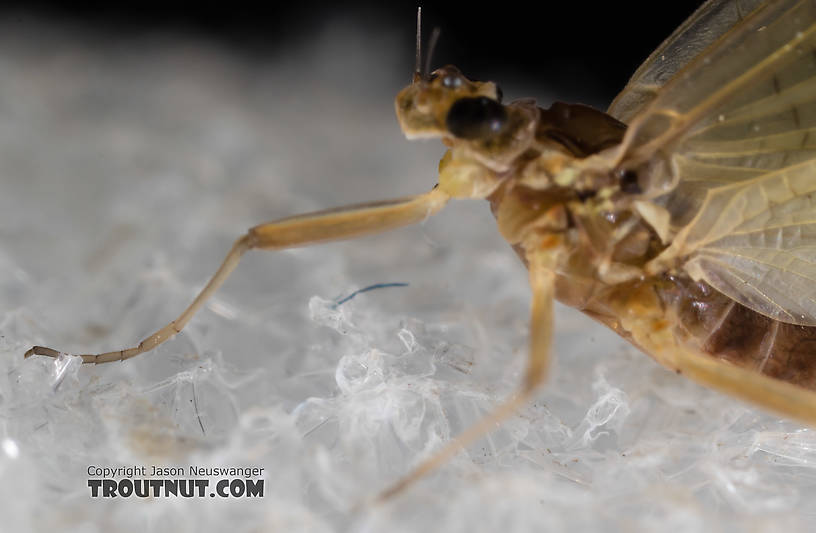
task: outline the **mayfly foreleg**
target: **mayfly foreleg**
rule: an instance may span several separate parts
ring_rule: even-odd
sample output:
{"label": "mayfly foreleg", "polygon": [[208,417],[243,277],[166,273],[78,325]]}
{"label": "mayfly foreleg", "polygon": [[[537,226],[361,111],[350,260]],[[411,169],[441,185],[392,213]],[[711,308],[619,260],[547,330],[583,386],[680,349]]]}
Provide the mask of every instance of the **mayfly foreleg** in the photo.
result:
{"label": "mayfly foreleg", "polygon": [[[229,276],[238,264],[242,255],[250,249],[277,250],[322,242],[351,238],[384,231],[419,222],[440,210],[448,200],[448,196],[437,187],[427,193],[402,199],[358,205],[286,218],[254,227],[237,240],[217,271],[191,304],[174,320],[144,339],[135,347],[103,353],[81,355],[84,363],[103,363],[128,359],[151,350],[179,333],[192,317]],[[35,346],[26,352],[25,356],[38,355],[57,357],[61,352],[47,347]]]}
{"label": "mayfly foreleg", "polygon": [[[242,255],[251,248],[249,233],[241,237],[235,242],[219,268],[207,284],[191,303],[177,318],[142,340],[137,346],[129,348],[97,354],[82,354],[83,363],[93,363],[98,364],[116,361],[123,361],[151,350],[179,333],[187,323],[203,304],[223,283],[227,279],[239,262]],[[32,355],[40,355],[52,357],[58,357],[61,352],[57,350],[41,346],[34,346],[25,353],[24,357],[28,358]]]}
{"label": "mayfly foreleg", "polygon": [[396,495],[449,460],[461,450],[491,431],[512,415],[529,400],[537,388],[546,378],[550,360],[553,328],[553,305],[555,278],[551,254],[542,253],[532,255],[528,254],[531,290],[533,294],[531,308],[528,366],[525,371],[520,389],[509,399],[448,443],[429,458],[422,462],[407,475],[379,495],[377,499],[383,501]]}

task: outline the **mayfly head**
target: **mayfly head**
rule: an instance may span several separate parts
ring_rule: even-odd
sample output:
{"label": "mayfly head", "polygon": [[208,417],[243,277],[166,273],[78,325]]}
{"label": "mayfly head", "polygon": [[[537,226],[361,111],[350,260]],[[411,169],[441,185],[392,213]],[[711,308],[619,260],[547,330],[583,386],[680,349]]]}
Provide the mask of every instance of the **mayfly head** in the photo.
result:
{"label": "mayfly head", "polygon": [[439,28],[434,28],[429,42],[428,53],[423,65],[421,42],[421,7],[417,10],[416,33],[416,59],[412,83],[398,94],[395,103],[397,116],[403,131],[408,139],[441,137],[453,131],[472,137],[500,130],[507,116],[500,102],[501,94],[497,86],[490,82],[470,81],[452,64],[430,73],[431,60],[439,35]]}
{"label": "mayfly head", "polygon": [[509,105],[503,105],[501,91],[495,83],[475,81],[465,77],[459,69],[451,64],[430,72],[431,57],[438,35],[437,29],[431,36],[428,56],[423,66],[421,50],[421,12],[417,13],[416,60],[412,83],[398,93],[395,103],[396,112],[401,128],[408,139],[441,138],[450,149],[440,164],[440,186],[451,196],[483,197],[495,189],[500,180],[512,167],[517,157],[526,151],[534,140],[538,112],[533,102],[515,102]]}
{"label": "mayfly head", "polygon": [[500,132],[506,121],[507,112],[500,102],[500,91],[494,83],[473,81],[465,77],[456,67],[449,65],[436,70],[427,76],[415,76],[413,83],[401,91],[396,97],[396,113],[402,129],[408,139],[451,136],[466,138],[484,137]]}

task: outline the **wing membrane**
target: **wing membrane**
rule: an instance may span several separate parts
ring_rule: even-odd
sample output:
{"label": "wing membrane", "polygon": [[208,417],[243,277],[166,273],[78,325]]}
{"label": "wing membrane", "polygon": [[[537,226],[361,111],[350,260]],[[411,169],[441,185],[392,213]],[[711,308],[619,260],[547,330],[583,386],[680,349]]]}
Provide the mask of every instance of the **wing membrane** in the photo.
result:
{"label": "wing membrane", "polygon": [[[800,325],[816,326],[816,157],[816,1],[781,0],[769,2],[711,1],[704,5],[661,48],[668,52],[686,42],[711,44],[692,59],[683,56],[671,66],[683,63],[652,97],[633,108],[636,98],[627,94],[663,76],[653,54],[610,108],[620,116],[635,115],[623,144],[621,162],[635,166],[661,158],[669,164],[651,166],[649,183],[657,184],[653,195],[671,213],[674,239],[665,256],[680,259],[687,272],[744,305],[771,318]],[[666,195],[656,191],[668,183],[672,188]],[[724,31],[723,35],[712,35],[710,31]]]}
{"label": "wing membrane", "polygon": [[784,129],[797,122],[791,105],[785,98],[784,90],[813,74],[816,43],[816,5],[810,1],[783,0],[762,5],[719,39],[715,43],[676,74],[632,122],[625,141],[628,157],[633,160],[647,160],[660,150],[684,151],[681,144],[696,135],[699,141],[733,138],[762,132],[763,121],[780,119],[779,113],[750,121],[728,121],[733,111],[753,110],[758,102],[777,100],[777,106],[788,109],[788,118],[781,117]]}
{"label": "wing membrane", "polygon": [[702,279],[731,298],[762,314],[781,321],[803,325],[816,325],[816,228],[816,160],[811,159],[795,165],[759,175],[753,179],[708,189],[698,213],[676,236],[671,246],[678,257],[689,257],[684,267],[694,279]]}
{"label": "wing membrane", "polygon": [[687,64],[761,4],[762,0],[712,0],[701,6],[654,51],[632,76],[626,86],[609,107],[608,114],[624,122],[629,122],[639,110],[654,99],[659,89]]}

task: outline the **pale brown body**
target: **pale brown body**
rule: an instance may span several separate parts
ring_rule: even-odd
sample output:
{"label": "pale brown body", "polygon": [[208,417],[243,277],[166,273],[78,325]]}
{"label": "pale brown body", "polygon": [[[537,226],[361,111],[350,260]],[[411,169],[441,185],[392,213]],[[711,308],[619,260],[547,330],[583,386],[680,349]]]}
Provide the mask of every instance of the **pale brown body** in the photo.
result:
{"label": "pale brown body", "polygon": [[[623,222],[612,222],[599,216],[583,221],[579,215],[570,217],[579,229],[569,244],[569,257],[560,264],[555,281],[555,298],[599,321],[651,355],[656,355],[639,343],[638,338],[651,336],[654,331],[638,331],[629,318],[634,314],[642,318],[652,317],[651,330],[666,330],[675,344],[780,381],[816,390],[816,327],[801,326],[778,321],[751,310],[717,291],[702,281],[694,281],[683,273],[646,275],[621,283],[607,283],[598,277],[599,262],[605,257],[641,269],[666,248],[657,234],[643,221],[635,222],[624,238],[617,241],[614,235]],[[541,123],[537,129],[537,142],[551,146],[554,139],[566,151],[579,158],[584,158],[620,142],[624,133],[622,125],[608,115],[583,107],[558,103],[548,110],[540,109]],[[490,197],[493,213],[500,213],[505,202],[513,205],[512,211],[521,218],[532,219],[543,217],[553,198],[552,191],[537,191],[510,181]],[[536,166],[543,164],[533,158],[522,165]],[[531,212],[526,216],[517,214],[523,205]],[[525,260],[523,252],[516,246],[516,251]],[[566,115],[571,120],[559,120]],[[658,357],[659,363],[669,363]]]}
{"label": "pale brown body", "polygon": [[[612,235],[619,224],[595,220],[594,237],[590,240],[586,234],[571,244],[571,260],[563,263],[556,279],[555,297],[562,303],[578,309],[606,325],[634,344],[633,333],[623,327],[619,318],[635,309],[642,314],[663,317],[676,342],[709,355],[786,382],[816,390],[816,328],[785,323],[772,319],[745,307],[700,281],[696,282],[684,274],[652,276],[619,284],[607,284],[599,279],[587,259],[598,256],[597,250],[613,240]],[[624,131],[613,118],[582,106],[555,104],[550,110],[541,110],[541,121],[537,135],[542,144],[554,138],[576,157],[585,157],[619,143]],[[665,249],[658,236],[641,222],[631,230],[628,238],[616,243],[611,251],[613,259],[641,268]],[[552,193],[536,193],[528,189],[517,188],[511,193],[514,205],[546,204]],[[504,196],[500,192],[491,198],[494,213],[499,211]],[[558,120],[567,114],[570,120]]]}

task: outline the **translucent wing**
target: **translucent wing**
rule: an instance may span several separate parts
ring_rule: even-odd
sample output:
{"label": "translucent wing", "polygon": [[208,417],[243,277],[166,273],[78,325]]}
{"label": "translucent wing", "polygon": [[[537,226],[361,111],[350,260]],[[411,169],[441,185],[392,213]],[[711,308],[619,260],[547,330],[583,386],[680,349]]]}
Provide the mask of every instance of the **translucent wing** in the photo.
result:
{"label": "translucent wing", "polygon": [[[661,62],[653,56],[639,71],[611,108],[622,117],[636,112],[620,150],[620,163],[648,174],[649,195],[670,211],[675,239],[660,261],[679,261],[693,278],[703,280],[741,304],[776,320],[803,325],[816,326],[816,83],[816,2],[784,0],[763,3],[750,12],[744,11],[754,3],[712,1],[701,7],[657,52],[688,49],[694,57]],[[651,96],[638,102],[635,97],[640,88],[662,81],[668,71],[672,76]],[[725,29],[723,35],[706,33]],[[696,51],[711,42],[702,53]]]}
{"label": "translucent wing", "polygon": [[711,0],[700,7],[653,52],[632,76],[626,86],[610,105],[607,113],[623,122],[629,122],[639,110],[654,99],[659,89],[687,64],[761,4],[762,0]]}

